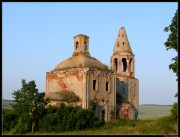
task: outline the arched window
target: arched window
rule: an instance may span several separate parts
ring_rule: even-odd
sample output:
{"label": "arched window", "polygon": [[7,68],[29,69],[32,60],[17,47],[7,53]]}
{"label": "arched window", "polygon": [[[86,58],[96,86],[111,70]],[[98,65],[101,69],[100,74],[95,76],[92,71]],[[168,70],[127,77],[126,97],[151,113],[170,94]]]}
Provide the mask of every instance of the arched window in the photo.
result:
{"label": "arched window", "polygon": [[106,91],[109,91],[109,82],[106,82]]}
{"label": "arched window", "polygon": [[116,72],[118,69],[118,59],[116,57],[114,60],[114,66]]}
{"label": "arched window", "polygon": [[96,80],[93,80],[93,90],[96,90]]}
{"label": "arched window", "polygon": [[84,50],[87,49],[87,45],[85,41],[84,48]]}
{"label": "arched window", "polygon": [[77,40],[75,48],[78,49],[78,46],[79,44]]}
{"label": "arched window", "polygon": [[127,66],[126,58],[122,58],[122,63],[123,67],[122,65],[122,71],[125,72],[126,72]]}

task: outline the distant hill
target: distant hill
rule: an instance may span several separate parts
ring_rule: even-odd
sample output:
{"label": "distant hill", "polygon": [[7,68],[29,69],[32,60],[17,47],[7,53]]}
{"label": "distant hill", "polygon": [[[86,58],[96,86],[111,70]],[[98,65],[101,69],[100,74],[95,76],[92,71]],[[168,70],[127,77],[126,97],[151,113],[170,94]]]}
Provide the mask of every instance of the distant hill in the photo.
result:
{"label": "distant hill", "polygon": [[142,104],[139,106],[173,106],[171,105],[166,105],[154,104]]}
{"label": "distant hill", "polygon": [[9,105],[14,103],[14,101],[12,100],[6,99],[2,99],[2,109],[11,109],[11,105]]}
{"label": "distant hill", "polygon": [[13,100],[6,99],[2,99],[2,102],[13,102]]}

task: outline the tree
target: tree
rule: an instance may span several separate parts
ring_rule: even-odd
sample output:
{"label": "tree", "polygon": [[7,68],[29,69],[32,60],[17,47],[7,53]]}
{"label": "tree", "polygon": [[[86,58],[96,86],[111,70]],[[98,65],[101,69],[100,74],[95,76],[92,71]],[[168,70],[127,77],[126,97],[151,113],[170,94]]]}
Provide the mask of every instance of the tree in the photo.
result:
{"label": "tree", "polygon": [[[39,93],[37,88],[36,87],[35,81],[31,81],[27,83],[26,82],[23,78],[22,81],[22,88],[19,90],[13,92],[12,94],[14,99],[16,103],[14,104],[12,104],[12,108],[15,110],[18,115],[20,123],[19,125],[24,125],[24,128],[25,130],[29,128],[27,127],[31,122],[31,129],[33,133],[36,125],[36,121],[43,115],[43,111],[45,110],[45,106],[47,103],[44,99],[44,97],[45,93]],[[20,127],[22,126],[18,126],[16,127]]]}
{"label": "tree", "polygon": [[[166,32],[169,32],[170,30],[170,32],[169,36],[167,40],[164,44],[165,45],[167,50],[172,49],[174,49],[177,53],[178,47],[178,19],[177,21],[178,17],[178,9],[177,9],[175,14],[173,18],[172,19],[171,24],[167,27],[164,28],[165,33]],[[173,71],[176,75],[177,77],[178,75],[178,58],[177,56],[173,58],[172,57],[173,64],[172,62],[169,66],[169,69],[173,70]]]}
{"label": "tree", "polygon": [[[167,40],[164,44],[165,45],[167,50],[172,49],[174,49],[177,53],[178,47],[178,19],[177,21],[178,15],[178,9],[177,9],[175,14],[173,18],[172,19],[171,24],[167,27],[165,27],[164,31],[166,32],[170,31],[170,32],[169,36]],[[173,71],[176,75],[177,77],[178,75],[178,58],[177,56],[173,58],[172,57],[172,61],[175,61],[169,65],[169,69],[173,70]],[[172,109],[171,110],[171,116],[174,117],[172,118],[176,120],[178,115],[177,112],[178,112],[177,109],[178,104],[175,102],[173,105]],[[178,93],[176,93],[175,96],[176,98],[178,95]]]}
{"label": "tree", "polygon": [[[178,19],[177,21],[178,15],[178,9],[177,9],[175,14],[173,18],[172,19],[171,24],[167,27],[164,28],[165,33],[166,32],[170,31],[170,32],[169,36],[167,40],[164,44],[165,45],[167,50],[172,49],[174,49],[177,53],[178,47]],[[171,61],[175,61],[169,65],[169,69],[173,70],[173,71],[176,75],[177,77],[178,75],[178,58],[177,56],[171,59],[173,60]],[[178,95],[178,93],[176,93],[175,96],[176,98]],[[177,79],[178,81],[178,78]]]}

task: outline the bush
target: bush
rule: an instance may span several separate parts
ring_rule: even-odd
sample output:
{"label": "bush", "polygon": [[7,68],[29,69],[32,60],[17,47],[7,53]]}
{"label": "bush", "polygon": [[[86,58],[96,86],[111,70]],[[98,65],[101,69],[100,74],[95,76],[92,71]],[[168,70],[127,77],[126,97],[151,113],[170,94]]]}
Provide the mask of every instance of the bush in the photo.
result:
{"label": "bush", "polygon": [[12,134],[23,134],[29,132],[31,129],[31,123],[29,121],[29,117],[26,117],[25,115],[21,117],[18,119],[18,122],[15,127],[11,130]]}
{"label": "bush", "polygon": [[15,112],[12,110],[4,110],[3,108],[3,118],[2,116],[3,122],[3,132],[8,131],[9,131],[13,128],[14,128],[16,124],[17,126],[18,121],[18,117],[16,113],[15,115]]}
{"label": "bush", "polygon": [[43,118],[39,120],[39,124],[38,124],[40,133],[41,132],[59,132],[75,130],[80,130],[90,128],[98,128],[102,124],[98,118],[96,117],[95,116],[92,110],[84,109],[77,107],[69,106],[65,106],[65,105],[61,103],[59,109],[57,106],[56,108],[52,107],[47,108],[46,114]]}
{"label": "bush", "polygon": [[50,113],[52,114],[47,114],[43,119],[39,121],[39,130],[43,132],[46,132],[44,131],[48,132],[55,131],[55,126],[56,128],[58,118],[58,114],[56,113]]}
{"label": "bush", "polygon": [[166,134],[171,132],[172,131],[173,131],[172,125],[174,122],[174,120],[172,116],[170,114],[169,116],[165,116],[158,119],[157,122],[157,126],[159,130]]}
{"label": "bush", "polygon": [[48,106],[50,107],[46,108],[46,112],[45,110],[46,115],[49,114],[57,112],[57,107],[53,106]]}
{"label": "bush", "polygon": [[177,102],[175,102],[172,107],[170,111],[171,111],[172,120],[175,122],[177,122],[178,114],[177,108],[178,106]]}

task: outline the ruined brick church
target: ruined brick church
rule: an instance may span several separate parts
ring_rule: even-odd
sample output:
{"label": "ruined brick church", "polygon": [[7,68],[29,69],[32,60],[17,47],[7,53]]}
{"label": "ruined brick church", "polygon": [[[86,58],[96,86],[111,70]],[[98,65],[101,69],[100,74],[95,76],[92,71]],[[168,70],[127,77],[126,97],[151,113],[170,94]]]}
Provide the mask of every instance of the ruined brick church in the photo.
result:
{"label": "ruined brick church", "polygon": [[[85,35],[81,34],[74,36],[74,51],[71,57],[65,60],[60,63],[51,71],[46,73],[46,92],[45,97],[53,100],[59,98],[58,93],[62,92],[71,91],[80,97],[80,101],[75,104],[81,107],[87,109],[89,108],[89,101],[92,100],[96,103],[96,108],[95,112],[96,116],[102,119],[107,122],[113,118],[118,119],[118,118],[125,119],[137,119],[138,115],[139,99],[139,82],[137,78],[135,78],[135,55],[133,54],[124,26],[119,31],[115,42],[113,51],[112,55],[110,59],[110,69],[105,65],[90,55],[89,50],[90,47],[89,42],[89,37]],[[52,101],[52,105],[57,102],[56,101]]]}

